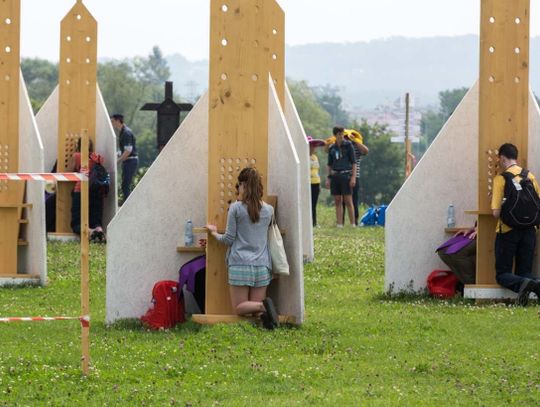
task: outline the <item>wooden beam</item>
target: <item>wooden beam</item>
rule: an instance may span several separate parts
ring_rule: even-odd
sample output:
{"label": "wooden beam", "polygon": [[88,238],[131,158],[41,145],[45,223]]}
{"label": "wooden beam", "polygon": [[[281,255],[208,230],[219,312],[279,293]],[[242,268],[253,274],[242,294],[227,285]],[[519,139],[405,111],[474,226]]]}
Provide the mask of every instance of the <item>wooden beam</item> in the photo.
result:
{"label": "wooden beam", "polygon": [[[59,172],[64,172],[75,150],[80,132],[83,128],[88,130],[89,137],[95,145],[96,111],[97,50],[97,22],[80,0],[78,1],[61,21],[59,77],[59,115],[58,138],[58,163],[57,168]],[[73,183],[62,182],[57,185],[56,233],[71,233],[71,192],[73,188]]]}
{"label": "wooden beam", "polygon": [[[0,2],[0,172],[18,172],[19,166],[19,98],[20,24],[20,0],[5,0]],[[17,274],[17,250],[19,227],[18,219],[20,218],[21,209],[19,205],[23,203],[25,184],[21,182],[1,180],[0,188],[0,276]]]}
{"label": "wooden beam", "polygon": [[[81,317],[90,316],[89,293],[89,193],[88,178],[84,181],[81,181],[81,193],[80,200],[81,204],[80,211],[80,223],[81,234],[80,245],[81,249],[80,256],[81,278]],[[89,346],[90,348],[89,333],[90,327],[82,323],[81,342],[81,346],[82,356],[81,361],[83,374],[88,376],[90,355]],[[81,134],[81,169],[89,170],[89,145],[88,141],[89,139],[88,132],[85,128]]]}
{"label": "wooden beam", "polygon": [[494,247],[496,221],[491,214],[491,202],[493,178],[502,171],[498,163],[498,147],[508,141],[518,147],[520,154],[520,164],[524,167],[528,167],[528,119],[529,75],[529,20],[530,0],[503,1],[499,0],[482,0],[481,19],[480,58],[479,153],[478,182],[478,202],[477,273],[476,280],[478,284],[495,284],[495,270]]}
{"label": "wooden beam", "polygon": [[[268,121],[269,79],[270,75],[277,81],[276,85],[280,99],[284,101],[284,15],[275,0],[232,0],[228,1],[212,0],[211,5],[209,104],[209,138],[208,199],[207,220],[221,229],[225,229],[228,207],[235,199],[235,186],[238,174],[244,167],[251,166],[255,167],[262,173],[264,190],[267,191],[268,151]],[[208,314],[224,315],[233,314],[230,300],[225,259],[226,247],[209,238],[207,249],[206,310]]]}

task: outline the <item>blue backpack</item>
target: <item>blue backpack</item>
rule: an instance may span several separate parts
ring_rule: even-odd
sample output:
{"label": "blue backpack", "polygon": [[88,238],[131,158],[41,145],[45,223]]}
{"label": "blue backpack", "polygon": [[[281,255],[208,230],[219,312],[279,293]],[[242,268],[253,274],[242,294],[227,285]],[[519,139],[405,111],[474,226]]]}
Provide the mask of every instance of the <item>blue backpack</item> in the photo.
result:
{"label": "blue backpack", "polygon": [[387,205],[382,205],[376,210],[377,216],[377,225],[385,227],[385,218],[387,207]]}
{"label": "blue backpack", "polygon": [[377,223],[377,215],[375,207],[369,207],[365,213],[363,215],[360,221],[361,225],[364,226],[375,226]]}

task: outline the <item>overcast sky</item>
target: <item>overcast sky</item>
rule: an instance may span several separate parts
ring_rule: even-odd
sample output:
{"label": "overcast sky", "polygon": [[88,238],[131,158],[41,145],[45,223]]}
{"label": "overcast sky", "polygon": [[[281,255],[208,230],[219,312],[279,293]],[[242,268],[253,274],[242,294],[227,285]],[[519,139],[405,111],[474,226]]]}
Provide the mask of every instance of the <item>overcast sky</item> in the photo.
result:
{"label": "overcast sky", "polygon": [[[286,43],[292,45],[320,42],[354,42],[396,36],[419,37],[443,35],[479,34],[480,0],[277,0],[286,13]],[[148,54],[153,45],[159,45],[165,54],[181,53],[191,60],[208,58],[209,0],[85,0],[84,3],[98,21],[99,57],[112,57],[119,58]],[[27,57],[40,57],[56,61],[59,53],[59,22],[76,0],[22,0],[21,55]],[[533,23],[540,20],[539,0],[531,0],[531,35],[536,36],[540,34],[540,24]]]}

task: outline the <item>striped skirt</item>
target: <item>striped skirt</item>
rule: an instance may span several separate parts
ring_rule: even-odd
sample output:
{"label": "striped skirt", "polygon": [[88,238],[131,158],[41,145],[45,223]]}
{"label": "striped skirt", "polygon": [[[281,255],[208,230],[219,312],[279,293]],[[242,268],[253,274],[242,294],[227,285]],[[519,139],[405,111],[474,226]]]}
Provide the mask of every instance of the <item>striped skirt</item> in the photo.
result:
{"label": "striped skirt", "polygon": [[229,285],[236,286],[263,287],[269,285],[272,279],[272,274],[270,269],[265,266],[229,266],[228,269]]}

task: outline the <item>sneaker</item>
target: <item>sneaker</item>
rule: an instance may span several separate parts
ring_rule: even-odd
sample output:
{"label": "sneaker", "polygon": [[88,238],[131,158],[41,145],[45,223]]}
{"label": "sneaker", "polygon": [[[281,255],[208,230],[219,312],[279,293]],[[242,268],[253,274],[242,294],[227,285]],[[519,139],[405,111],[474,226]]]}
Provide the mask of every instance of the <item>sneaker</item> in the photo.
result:
{"label": "sneaker", "polygon": [[540,280],[535,280],[535,285],[532,290],[535,294],[537,297],[537,303],[540,304]]}
{"label": "sneaker", "polygon": [[264,309],[265,308],[268,320],[270,321],[274,328],[279,326],[279,317],[273,302],[271,298],[268,297],[263,300]]}
{"label": "sneaker", "polygon": [[524,279],[520,287],[516,301],[517,306],[518,305],[525,306],[528,304],[529,296],[530,293],[537,285],[535,281],[530,279]]}
{"label": "sneaker", "polygon": [[339,228],[343,228],[344,227],[343,224],[337,224],[336,227]]}
{"label": "sneaker", "polygon": [[356,224],[351,224],[352,229],[353,228],[356,228],[357,227]]}

